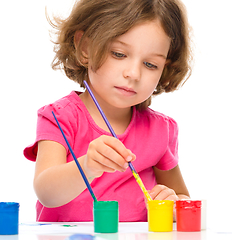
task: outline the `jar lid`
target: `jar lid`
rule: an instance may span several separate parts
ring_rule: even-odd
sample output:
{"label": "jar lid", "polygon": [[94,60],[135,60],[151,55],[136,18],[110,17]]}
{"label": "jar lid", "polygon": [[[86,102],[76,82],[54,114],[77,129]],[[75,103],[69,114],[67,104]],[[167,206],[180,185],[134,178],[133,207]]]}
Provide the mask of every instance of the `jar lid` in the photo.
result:
{"label": "jar lid", "polygon": [[201,208],[201,201],[199,200],[177,200],[176,203],[176,207],[179,208]]}
{"label": "jar lid", "polygon": [[165,208],[173,208],[174,202],[175,201],[169,200],[151,200],[153,201],[148,201],[148,204],[149,208],[159,209],[162,208],[160,209]]}
{"label": "jar lid", "polygon": [[116,201],[94,201],[94,209],[103,209],[105,210],[118,209],[118,202]]}
{"label": "jar lid", "polygon": [[12,210],[20,208],[19,207],[19,203],[15,202],[0,202],[0,210],[5,210],[3,211],[8,210]]}

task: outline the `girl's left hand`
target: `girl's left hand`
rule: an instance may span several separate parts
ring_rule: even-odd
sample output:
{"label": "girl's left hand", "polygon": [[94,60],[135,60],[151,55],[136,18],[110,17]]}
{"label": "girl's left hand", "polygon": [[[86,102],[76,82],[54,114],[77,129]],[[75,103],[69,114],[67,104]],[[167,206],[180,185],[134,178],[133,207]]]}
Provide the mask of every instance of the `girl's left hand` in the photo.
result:
{"label": "girl's left hand", "polygon": [[153,200],[171,200],[175,201],[179,199],[179,198],[176,194],[174,190],[167,187],[163,185],[156,185],[152,190],[148,190],[148,192]]}
{"label": "girl's left hand", "polygon": [[[148,192],[153,200],[174,200],[172,201],[177,202],[175,201],[180,199],[179,198],[176,194],[174,190],[163,185],[156,185],[152,190],[148,190]],[[173,209],[173,220],[175,223],[176,219],[176,212],[174,207]],[[147,200],[145,196],[145,201],[147,208]]]}

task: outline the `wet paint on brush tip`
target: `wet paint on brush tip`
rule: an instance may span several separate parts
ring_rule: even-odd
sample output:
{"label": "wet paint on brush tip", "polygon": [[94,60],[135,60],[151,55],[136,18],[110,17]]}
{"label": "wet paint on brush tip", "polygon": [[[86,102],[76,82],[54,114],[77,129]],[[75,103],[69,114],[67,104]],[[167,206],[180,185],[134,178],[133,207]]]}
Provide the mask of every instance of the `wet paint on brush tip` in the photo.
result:
{"label": "wet paint on brush tip", "polygon": [[148,201],[152,201],[152,200],[143,183],[141,179],[138,174],[133,171],[132,172],[138,184],[142,190]]}

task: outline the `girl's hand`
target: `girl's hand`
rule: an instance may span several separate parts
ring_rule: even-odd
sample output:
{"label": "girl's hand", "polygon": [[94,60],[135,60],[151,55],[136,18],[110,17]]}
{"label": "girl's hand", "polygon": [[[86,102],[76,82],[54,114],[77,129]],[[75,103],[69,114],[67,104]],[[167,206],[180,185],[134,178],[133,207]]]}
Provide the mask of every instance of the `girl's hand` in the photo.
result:
{"label": "girl's hand", "polygon": [[152,190],[148,191],[148,192],[153,200],[171,200],[175,201],[179,199],[179,198],[176,194],[174,190],[167,187],[163,185],[156,185]]}
{"label": "girl's hand", "polygon": [[[176,201],[182,199],[189,199],[189,196],[185,195],[177,195],[175,191],[172,189],[167,187],[167,186],[157,184],[152,190],[148,190],[148,192],[153,200],[173,200],[175,205],[175,203]],[[176,213],[175,206],[174,204],[173,213],[173,221],[176,221]],[[147,201],[145,196],[146,207],[147,205]]]}
{"label": "girl's hand", "polygon": [[[176,195],[176,194],[174,190],[163,185],[156,185],[152,190],[148,190],[148,192],[153,200],[173,200],[174,202],[180,198]],[[176,221],[176,215],[175,206],[173,209],[173,221]],[[147,200],[145,200],[147,208]]]}
{"label": "girl's hand", "polygon": [[[152,190],[148,190],[149,195],[151,196],[152,200],[173,200],[175,202],[177,200],[179,200],[179,198],[176,194],[174,190],[167,187],[163,185],[156,185]],[[147,199],[145,195],[144,196],[146,207],[148,207],[147,204]]]}
{"label": "girl's hand", "polygon": [[[176,195],[176,194],[174,190],[167,187],[163,185],[156,185],[152,190],[148,190],[148,192],[153,200],[173,200],[174,202],[180,198]],[[173,221],[176,221],[176,215],[175,206],[173,209]],[[145,201],[147,208],[147,200],[145,196]]]}
{"label": "girl's hand", "polygon": [[87,152],[84,159],[83,166],[85,172],[89,179],[91,179],[96,177],[100,177],[104,172],[113,172],[117,171],[124,172],[128,167],[128,162],[134,161],[136,157],[130,150],[125,147],[121,141],[111,136],[102,135],[98,138],[92,141],[89,145]]}

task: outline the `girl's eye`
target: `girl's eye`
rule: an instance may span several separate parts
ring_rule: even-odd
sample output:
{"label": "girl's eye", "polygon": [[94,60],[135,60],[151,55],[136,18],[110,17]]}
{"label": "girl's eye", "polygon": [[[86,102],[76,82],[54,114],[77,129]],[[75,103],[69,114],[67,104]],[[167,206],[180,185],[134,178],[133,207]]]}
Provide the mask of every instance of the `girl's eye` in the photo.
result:
{"label": "girl's eye", "polygon": [[112,51],[113,56],[115,56],[117,58],[123,58],[127,56],[124,54]]}
{"label": "girl's eye", "polygon": [[158,67],[157,66],[152,64],[148,62],[144,62],[145,66],[150,69],[157,69]]}

